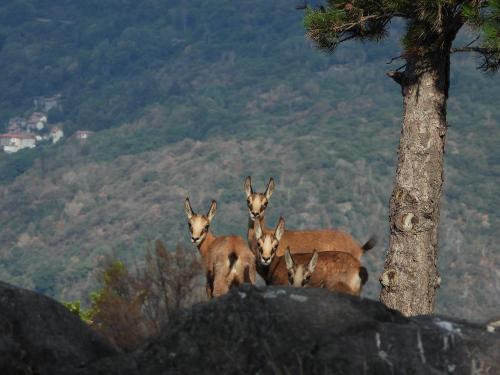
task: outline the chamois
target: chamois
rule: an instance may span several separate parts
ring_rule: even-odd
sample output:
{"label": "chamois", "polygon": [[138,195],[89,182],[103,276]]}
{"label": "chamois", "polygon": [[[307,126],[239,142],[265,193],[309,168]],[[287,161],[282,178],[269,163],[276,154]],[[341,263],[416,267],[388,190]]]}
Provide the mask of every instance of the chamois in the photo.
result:
{"label": "chamois", "polygon": [[[314,251],[324,252],[325,251],[331,251],[349,254],[359,261],[353,254],[343,251],[331,250],[329,244],[323,245],[322,238],[312,236],[313,231],[308,232],[303,238],[306,249],[299,247],[302,242],[298,235],[301,232],[295,231],[289,231],[285,230],[285,221],[283,217],[280,217],[276,229],[263,231],[259,221],[255,221],[254,230],[256,249],[255,253],[259,260],[259,263],[263,266],[268,266],[272,261],[274,257],[282,257],[288,247],[292,254],[299,253],[303,254],[305,253],[309,254]],[[372,237],[361,249],[367,250],[374,246],[375,241]],[[324,246],[321,251],[315,246]],[[294,245],[294,251],[290,246]]]}
{"label": "chamois", "polygon": [[[311,257],[311,253],[295,253],[293,259],[287,246],[284,256],[275,256],[285,237],[285,219],[280,218],[275,231],[262,232],[259,221],[255,221],[255,230],[257,250],[261,260],[259,270],[268,285],[285,285],[304,286],[309,283],[309,278],[314,275],[311,286],[318,287],[325,287],[331,290],[355,295],[359,295],[362,286],[366,281],[368,276],[365,268],[360,266],[360,261],[348,253],[334,251],[318,252],[314,250]],[[293,261],[295,257],[297,264]]]}
{"label": "chamois", "polygon": [[254,192],[251,183],[251,177],[247,176],[244,183],[244,188],[247,198],[247,205],[249,213],[247,236],[249,246],[254,253],[257,254],[257,250],[254,229],[254,222],[259,221],[262,229],[266,232],[264,213],[275,186],[273,178],[270,178],[268,184],[264,193]]}
{"label": "chamois", "polygon": [[[287,247],[289,247],[292,254],[297,253],[312,253],[315,249],[319,252],[328,251],[335,251],[348,253],[359,260],[364,253],[375,246],[376,242],[376,238],[372,237],[362,246],[348,234],[344,232],[332,229],[325,229],[321,230],[308,230],[294,231],[286,230],[283,235],[280,245],[273,256],[283,256]],[[252,250],[258,257],[257,246],[257,242],[255,234],[255,226],[260,225],[262,233],[269,233],[270,229],[265,227],[265,210],[274,189],[274,180],[271,178],[266,189],[265,193],[257,193],[253,191],[251,184],[251,177],[246,177],[244,186],[249,212],[248,232],[247,233],[249,245]],[[270,264],[260,257],[259,260],[263,265]]]}
{"label": "chamois", "polygon": [[255,257],[241,236],[216,236],[210,231],[209,227],[217,209],[217,202],[213,200],[207,215],[199,215],[194,213],[188,197],[185,202],[185,212],[188,220],[188,224],[191,242],[196,245],[202,258],[206,273],[206,290],[209,298],[217,297],[228,292],[231,286],[236,286],[246,282],[255,283],[256,273],[255,267],[256,263]]}
{"label": "chamois", "polygon": [[290,285],[296,287],[312,287],[325,288],[331,291],[359,296],[361,291],[362,286],[366,283],[368,276],[366,269],[350,254],[341,252],[325,252],[301,253],[297,253],[292,256],[288,248],[283,256],[274,258],[269,268],[266,278],[267,285]]}

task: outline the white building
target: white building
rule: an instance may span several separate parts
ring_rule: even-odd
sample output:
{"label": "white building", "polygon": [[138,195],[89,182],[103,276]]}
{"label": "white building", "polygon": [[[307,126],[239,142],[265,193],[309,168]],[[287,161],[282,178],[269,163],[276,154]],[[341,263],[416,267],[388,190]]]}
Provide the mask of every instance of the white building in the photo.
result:
{"label": "white building", "polygon": [[18,151],[24,148],[32,148],[36,147],[36,137],[34,134],[26,133],[8,133],[6,134],[0,134],[0,146],[5,152],[9,153],[13,153]]}
{"label": "white building", "polygon": [[52,140],[52,142],[53,144],[58,142],[64,135],[62,129],[56,126],[52,128],[50,132],[50,137]]}

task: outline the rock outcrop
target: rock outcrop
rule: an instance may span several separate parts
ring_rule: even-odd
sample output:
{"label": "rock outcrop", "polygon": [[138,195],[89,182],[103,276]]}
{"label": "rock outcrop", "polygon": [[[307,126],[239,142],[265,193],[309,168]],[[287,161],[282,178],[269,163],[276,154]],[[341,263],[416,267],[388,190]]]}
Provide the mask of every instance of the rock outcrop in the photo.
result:
{"label": "rock outcrop", "polygon": [[322,289],[296,289],[281,287],[256,288],[251,286],[244,286],[217,300],[198,305],[179,314],[160,335],[132,354],[103,360],[84,370],[79,374],[348,374],[500,374],[500,334],[488,332],[483,326],[438,316],[417,317],[409,319],[377,302],[344,295],[337,295]]}
{"label": "rock outcrop", "polygon": [[26,373],[91,375],[98,374],[134,375],[183,374],[410,374],[500,374],[500,332],[488,332],[485,326],[439,316],[407,318],[377,302],[344,295],[338,295],[322,289],[297,289],[285,287],[257,287],[246,285],[210,302],[196,305],[191,309],[180,311],[157,337],[151,339],[133,353],[117,353],[56,302],[37,294],[0,284],[0,374]]}
{"label": "rock outcrop", "polygon": [[0,282],[0,374],[4,375],[17,374],[37,374],[41,375],[64,374],[83,366],[87,363],[117,353],[103,338],[92,331],[80,319],[59,303],[43,295]]}

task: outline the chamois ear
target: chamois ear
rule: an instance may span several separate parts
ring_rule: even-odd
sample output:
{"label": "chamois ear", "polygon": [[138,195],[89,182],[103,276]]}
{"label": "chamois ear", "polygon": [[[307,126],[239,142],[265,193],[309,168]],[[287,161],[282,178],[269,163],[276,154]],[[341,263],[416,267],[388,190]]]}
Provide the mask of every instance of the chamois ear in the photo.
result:
{"label": "chamois ear", "polygon": [[185,212],[188,219],[190,220],[194,214],[188,197],[186,197],[184,205]]}
{"label": "chamois ear", "polygon": [[288,272],[292,272],[294,268],[294,262],[290,252],[290,248],[288,246],[285,252],[285,259],[287,270]]}
{"label": "chamois ear", "polygon": [[254,230],[256,239],[259,240],[262,236],[263,235],[261,225],[259,220],[255,220],[254,223]]}
{"label": "chamois ear", "polygon": [[318,253],[315,249],[313,253],[313,254],[307,266],[308,271],[311,275],[313,273],[317,265],[318,257]]}
{"label": "chamois ear", "polygon": [[251,184],[251,177],[249,176],[247,176],[244,183],[244,188],[247,198],[252,194],[253,194],[253,190]]}
{"label": "chamois ear", "polygon": [[207,218],[209,222],[211,222],[216,213],[217,207],[217,202],[214,200],[213,199],[211,205],[207,214]]}
{"label": "chamois ear", "polygon": [[273,178],[271,177],[266,188],[265,193],[264,193],[267,199],[271,199],[270,198],[274,190],[275,186],[275,184]]}
{"label": "chamois ear", "polygon": [[280,217],[274,235],[277,240],[280,241],[284,233],[285,229],[285,222],[283,217]]}

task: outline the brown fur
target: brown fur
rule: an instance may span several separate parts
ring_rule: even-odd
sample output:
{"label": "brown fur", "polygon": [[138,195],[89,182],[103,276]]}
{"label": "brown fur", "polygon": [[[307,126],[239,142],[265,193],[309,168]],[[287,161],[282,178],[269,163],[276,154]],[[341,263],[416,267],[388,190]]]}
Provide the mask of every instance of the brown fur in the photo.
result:
{"label": "brown fur", "polygon": [[255,267],[255,258],[241,236],[223,236],[221,241],[216,248],[213,248],[208,251],[207,268],[207,272],[213,276],[213,286],[209,297],[217,297],[227,293],[232,286],[238,286],[246,282],[255,283],[256,274]]}
{"label": "brown fur", "polygon": [[349,253],[359,261],[364,253],[363,249],[358,242],[353,239],[350,235],[344,232],[333,229],[325,229],[323,230],[310,230],[294,231],[286,230],[281,240],[277,251],[276,256],[283,256],[285,252],[286,248],[290,248],[291,253],[311,253],[316,249],[320,252],[328,251]]}
{"label": "brown fur", "polygon": [[[319,252],[316,268],[312,273],[308,286],[326,288],[332,291],[354,295],[360,295],[362,284],[360,273],[361,266],[359,261],[351,255],[344,252]],[[280,257],[275,257],[269,268],[266,278],[267,285],[286,285],[290,284],[289,277],[284,255]],[[293,260],[296,265],[306,266],[312,257],[310,253],[297,253],[293,255]]]}
{"label": "brown fur", "polygon": [[[348,253],[356,258],[359,262],[360,258],[355,256],[351,252],[346,251],[339,247],[342,243],[346,246],[347,241],[340,241],[341,235],[344,235],[358,246],[351,237],[341,232],[323,231],[286,231],[284,218],[280,218],[276,229],[263,231],[258,220],[255,222],[253,234],[255,238],[255,248],[254,252],[258,258],[259,262],[266,266],[276,256],[283,256],[286,249],[290,249],[291,253],[311,253],[316,250],[320,252],[327,251],[335,251]],[[363,252],[374,245],[376,239],[372,238],[363,246],[358,248],[359,252]],[[336,236],[338,241],[333,241],[332,237]],[[352,245],[351,250],[357,248]],[[321,248],[316,248],[316,246],[324,246]],[[325,234],[322,237],[321,233]]]}
{"label": "brown fur", "polygon": [[[347,233],[333,229],[325,229],[321,230],[308,230],[294,231],[286,230],[281,240],[275,256],[283,256],[285,252],[286,248],[290,248],[292,254],[297,253],[312,253],[315,249],[319,252],[328,251],[335,251],[348,253],[360,260],[362,255],[368,250],[374,247],[376,242],[375,238],[371,238],[366,244],[362,246],[351,236]],[[253,191],[251,184],[251,178],[247,177],[244,185],[250,218],[249,216],[247,235],[249,246],[256,256],[259,257],[255,235],[254,227],[256,220],[260,221],[263,233],[273,233],[272,229],[266,227],[265,222],[265,210],[274,189],[274,180],[271,178],[266,189],[265,193],[258,193]]]}
{"label": "brown fur", "polygon": [[256,261],[254,255],[241,236],[216,236],[210,231],[209,226],[216,212],[216,203],[214,200],[207,215],[198,215],[193,212],[189,201],[186,197],[185,209],[188,221],[191,239],[195,238],[200,240],[195,243],[201,255],[206,272],[206,288],[208,297],[211,298],[219,296],[228,292],[231,286],[236,286],[246,282],[255,283],[256,273]]}

